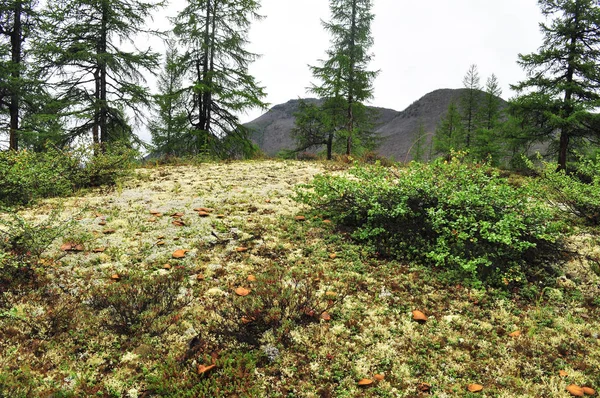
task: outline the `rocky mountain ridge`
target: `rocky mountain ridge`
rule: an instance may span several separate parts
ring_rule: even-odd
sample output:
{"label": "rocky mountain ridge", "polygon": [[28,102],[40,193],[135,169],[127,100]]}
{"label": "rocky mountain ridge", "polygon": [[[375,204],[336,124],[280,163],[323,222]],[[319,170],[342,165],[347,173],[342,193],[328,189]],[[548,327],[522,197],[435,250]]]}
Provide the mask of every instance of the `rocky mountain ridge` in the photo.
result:
{"label": "rocky mountain ridge", "polygon": [[[410,150],[414,143],[417,136],[420,124],[422,124],[427,134],[427,146],[431,141],[432,135],[441,119],[444,117],[451,102],[458,103],[466,89],[439,89],[427,94],[402,111],[385,108],[373,107],[379,114],[376,121],[376,131],[382,139],[381,145],[377,151],[380,155],[402,161],[410,159]],[[246,124],[252,131],[251,139],[269,156],[274,156],[281,151],[294,148],[294,142],[290,134],[295,122],[294,114],[298,111],[300,99],[296,99],[275,106],[258,118]],[[304,101],[318,103],[318,99],[311,98]]]}

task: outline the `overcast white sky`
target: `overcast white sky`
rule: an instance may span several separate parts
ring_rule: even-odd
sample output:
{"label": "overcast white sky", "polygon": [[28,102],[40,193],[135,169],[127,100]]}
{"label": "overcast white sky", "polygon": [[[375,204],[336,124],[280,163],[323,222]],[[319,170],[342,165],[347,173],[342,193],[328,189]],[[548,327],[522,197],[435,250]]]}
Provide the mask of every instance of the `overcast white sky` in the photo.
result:
{"label": "overcast white sky", "polygon": [[[543,43],[538,24],[544,19],[535,0],[373,0],[375,19],[371,27],[374,40],[372,69],[381,71],[374,83],[375,90],[372,105],[402,110],[426,94],[438,88],[459,88],[470,64],[477,64],[483,85],[490,74],[495,73],[500,81],[505,99],[513,95],[508,86],[525,78],[525,74],[517,64],[517,54],[535,51]],[[307,96],[306,89],[312,80],[307,64],[315,65],[329,46],[329,36],[322,29],[321,20],[329,20],[329,0],[262,0],[262,13],[267,19],[254,23],[250,32],[251,50],[263,56],[251,66],[250,71],[265,87],[268,95],[266,102],[275,105],[293,98]],[[247,122],[260,115],[261,111],[254,111],[241,118]]]}
{"label": "overcast white sky", "polygon": [[[508,86],[525,78],[525,74],[517,64],[517,54],[536,51],[543,42],[538,25],[543,19],[535,0],[373,0],[375,19],[371,25],[374,39],[372,69],[381,71],[374,83],[375,90],[372,105],[400,110],[404,109],[427,93],[439,88],[460,88],[465,74],[471,64],[477,64],[483,85],[488,76],[495,73],[499,79],[505,100],[513,95]],[[308,96],[306,89],[313,80],[307,65],[317,65],[329,46],[329,37],[322,27],[321,20],[329,20],[329,0],[262,0],[261,14],[265,16],[264,20],[254,22],[249,35],[251,51],[262,55],[261,59],[251,65],[250,71],[267,90],[266,102],[275,105],[295,98]],[[185,4],[184,0],[173,0],[166,13],[172,15]],[[262,110],[254,110],[240,116],[244,123],[262,115]]]}

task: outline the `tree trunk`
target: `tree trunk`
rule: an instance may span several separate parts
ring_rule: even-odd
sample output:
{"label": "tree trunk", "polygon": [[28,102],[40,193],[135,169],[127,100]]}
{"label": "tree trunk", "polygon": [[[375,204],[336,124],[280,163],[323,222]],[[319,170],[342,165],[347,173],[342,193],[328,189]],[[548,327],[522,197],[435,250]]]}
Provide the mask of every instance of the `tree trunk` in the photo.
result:
{"label": "tree trunk", "polygon": [[566,168],[568,153],[568,148],[570,139],[569,134],[563,131],[560,136],[559,152],[558,165],[558,170],[565,170]]}
{"label": "tree trunk", "polygon": [[19,120],[20,84],[20,72],[22,57],[22,24],[21,20],[22,8],[21,0],[15,1],[14,16],[14,25],[11,34],[11,48],[13,68],[12,74],[13,84],[10,103],[9,105],[10,119],[9,148],[16,151],[19,145],[18,140]]}
{"label": "tree trunk", "polygon": [[[564,114],[561,116],[566,119],[572,115],[573,111],[573,107],[571,103],[573,93],[572,84],[574,76],[574,71],[575,69],[574,64],[577,51],[577,33],[575,32],[571,34],[568,58],[568,64],[566,76],[566,87],[564,99]],[[560,136],[559,147],[558,170],[566,170],[568,154],[568,150],[570,139],[570,132],[562,127]],[[579,22],[579,10],[577,7],[574,18],[574,22],[576,26]]]}
{"label": "tree trunk", "polygon": [[104,144],[109,141],[109,138],[107,128],[108,111],[107,94],[107,72],[106,59],[108,35],[107,30],[109,9],[107,0],[102,0],[102,11],[101,30],[98,55],[100,55],[100,60],[99,64],[100,70],[100,118],[99,122],[100,132],[100,142],[103,151],[104,149]]}
{"label": "tree trunk", "polygon": [[357,9],[357,0],[352,0],[352,16],[349,48],[350,56],[350,61],[349,70],[350,68],[348,87],[349,87],[348,94],[348,114],[347,133],[348,135],[346,152],[347,156],[350,156],[352,149],[352,137],[354,129],[353,107],[354,97],[353,93],[354,77],[356,44],[355,39],[357,27],[356,25]]}
{"label": "tree trunk", "polygon": [[333,133],[329,133],[326,145],[327,145],[327,160],[332,160],[332,148],[334,135]]}
{"label": "tree trunk", "polygon": [[95,100],[94,107],[94,121],[92,127],[92,138],[94,146],[94,154],[96,154],[100,143],[99,138],[99,127],[98,129],[100,118],[99,114],[100,82],[100,70],[96,69],[94,73],[94,80],[95,84],[94,99]]}

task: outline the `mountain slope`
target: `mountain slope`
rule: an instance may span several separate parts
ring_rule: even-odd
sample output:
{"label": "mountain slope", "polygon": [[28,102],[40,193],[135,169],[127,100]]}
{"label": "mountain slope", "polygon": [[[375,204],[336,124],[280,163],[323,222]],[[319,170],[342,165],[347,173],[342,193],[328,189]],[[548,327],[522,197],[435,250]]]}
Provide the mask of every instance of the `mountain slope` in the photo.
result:
{"label": "mountain slope", "polygon": [[[418,133],[419,124],[422,123],[426,132],[433,133],[438,123],[443,117],[452,101],[458,102],[465,89],[439,89],[425,95],[401,112],[385,108],[373,108],[379,111],[376,131],[383,140],[377,153],[398,160],[410,159],[409,151]],[[281,150],[294,148],[294,142],[290,136],[295,120],[294,113],[298,112],[299,100],[291,100],[285,103],[275,106],[262,116],[245,125],[253,130],[252,139],[267,155],[274,156]],[[318,99],[305,99],[309,102],[318,103]],[[427,144],[431,139],[431,134],[427,138]]]}

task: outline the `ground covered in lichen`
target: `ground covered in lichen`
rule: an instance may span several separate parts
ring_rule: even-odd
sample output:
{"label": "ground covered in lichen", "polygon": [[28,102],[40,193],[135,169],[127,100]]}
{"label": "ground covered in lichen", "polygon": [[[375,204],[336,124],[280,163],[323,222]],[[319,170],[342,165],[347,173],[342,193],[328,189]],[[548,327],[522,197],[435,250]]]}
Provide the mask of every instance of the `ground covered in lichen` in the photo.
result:
{"label": "ground covered in lichen", "polygon": [[[18,214],[32,223],[42,222],[53,214],[65,225],[64,232],[43,253],[34,272],[4,291],[0,303],[0,397],[285,397],[567,397],[570,383],[600,389],[600,280],[580,253],[600,256],[600,236],[586,229],[568,243],[573,255],[560,264],[563,274],[553,286],[529,285],[517,292],[471,288],[448,280],[428,268],[378,258],[350,240],[344,230],[293,200],[295,186],[310,181],[317,173],[344,173],[324,164],[309,162],[255,161],[137,169],[133,176],[112,190],[88,192],[74,198],[45,201]],[[424,311],[429,320],[420,323],[413,320],[413,310]],[[481,392],[468,392],[471,383],[483,386]]]}

